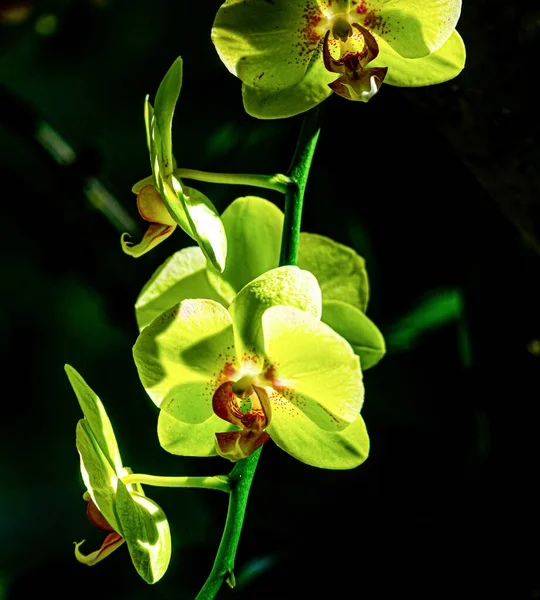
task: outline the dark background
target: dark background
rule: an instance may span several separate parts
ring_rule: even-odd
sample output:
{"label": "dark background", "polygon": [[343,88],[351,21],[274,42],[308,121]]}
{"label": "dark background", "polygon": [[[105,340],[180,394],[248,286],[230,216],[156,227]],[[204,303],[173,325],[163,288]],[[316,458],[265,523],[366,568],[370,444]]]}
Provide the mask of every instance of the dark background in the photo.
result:
{"label": "dark background", "polygon": [[[366,375],[365,417],[373,444],[370,459],[355,471],[320,471],[297,462],[268,442],[254,482],[237,560],[238,590],[222,589],[223,598],[491,598],[531,599],[540,598],[538,415],[540,358],[538,196],[537,96],[532,92],[537,67],[540,9],[524,2],[467,0],[458,28],[468,47],[468,67],[454,82],[408,91],[387,86],[366,106],[334,97],[325,103],[323,128],[306,197],[304,230],[325,234],[353,247],[366,259],[373,289],[368,313],[388,338],[389,355]],[[223,459],[182,459],[161,451],[155,433],[157,412],[139,383],[130,352],[137,334],[132,305],[145,280],[169,254],[191,241],[180,232],[143,258],[135,260],[120,252],[119,232],[140,225],[130,185],[149,174],[142,110],[144,95],[155,92],[162,77],[178,54],[184,57],[184,84],[173,129],[174,150],[180,166],[215,171],[269,173],[286,171],[302,118],[260,122],[243,113],[239,83],[219,61],[208,34],[219,2],[118,0],[14,2],[0,1],[1,148],[0,339],[2,382],[0,428],[0,600],[64,594],[84,600],[99,597],[192,599],[207,577],[218,545],[226,511],[226,496],[212,491],[146,489],[167,513],[174,538],[171,569],[160,583],[150,589],[137,575],[124,548],[91,570],[75,561],[72,542],[86,538],[86,552],[100,545],[102,535],[86,520],[74,433],[80,410],[62,369],[65,361],[75,366],[103,399],[117,433],[125,463],[139,471],[161,474],[216,474],[230,469]],[[62,167],[35,140],[46,121],[76,150],[76,160]],[[221,211],[237,196],[261,191],[200,184]],[[97,176],[114,197],[99,209],[82,191],[90,176]],[[261,194],[282,206],[281,196]]]}

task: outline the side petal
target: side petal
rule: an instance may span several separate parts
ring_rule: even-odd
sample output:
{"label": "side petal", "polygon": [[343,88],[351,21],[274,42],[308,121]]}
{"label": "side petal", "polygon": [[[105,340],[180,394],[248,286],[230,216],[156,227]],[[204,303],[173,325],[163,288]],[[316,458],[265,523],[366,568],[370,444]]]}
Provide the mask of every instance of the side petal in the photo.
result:
{"label": "side petal", "polygon": [[155,404],[179,420],[188,423],[202,423],[213,415],[212,398],[215,391],[225,379],[227,370],[235,371],[236,363],[232,322],[228,311],[218,303],[210,300],[197,299],[184,301],[160,315],[140,333],[133,350],[134,358],[142,384]]}
{"label": "side petal", "polygon": [[249,115],[261,119],[271,119],[286,118],[300,114],[316,106],[325,100],[332,94],[332,89],[328,86],[340,76],[325,69],[322,57],[322,52],[320,44],[313,54],[312,58],[304,77],[294,85],[283,89],[269,89],[250,86],[246,83],[242,87],[242,93],[244,108]]}
{"label": "side petal", "polygon": [[427,55],[439,49],[450,36],[455,28],[461,12],[461,0],[363,0],[355,9],[360,24],[381,37],[400,55],[407,58],[419,58]]}
{"label": "side petal", "polygon": [[132,561],[138,573],[147,583],[152,584],[160,580],[167,570],[171,555],[171,541],[169,524],[163,510],[152,500],[135,492],[129,492],[121,479],[118,486],[117,507],[119,517]]}
{"label": "side petal", "polygon": [[[320,427],[326,429],[342,429],[354,421],[363,404],[364,390],[359,362],[350,345],[327,325],[315,319],[305,312],[292,307],[274,306],[265,312],[262,319],[266,356],[271,365],[270,374],[266,376],[272,381],[272,387],[315,422]],[[272,402],[272,423],[287,419],[288,403]]]}
{"label": "side petal", "polygon": [[113,471],[118,472],[122,470],[122,463],[118,446],[114,431],[103,404],[99,398],[82,377],[72,366],[66,364],[64,368],[70,383],[74,391],[80,406],[85,417],[87,426],[97,445]]}
{"label": "side petal", "polygon": [[208,457],[217,455],[215,434],[219,432],[236,431],[237,427],[224,421],[213,413],[207,420],[202,423],[192,424],[179,421],[164,411],[160,411],[158,422],[158,438],[163,449],[172,454],[183,456]]}
{"label": "side petal", "polygon": [[89,566],[92,566],[100,562],[108,556],[124,543],[124,540],[118,533],[114,532],[108,535],[107,535],[102,545],[99,550],[93,552],[88,555],[83,555],[79,549],[85,540],[75,544],[75,556],[78,561]]}
{"label": "side petal", "polygon": [[295,84],[303,78],[313,53],[325,31],[321,24],[324,15],[316,0],[228,0],[219,9],[212,28],[212,40],[221,59],[227,68],[249,86],[258,88],[279,90]]}
{"label": "side petal", "polygon": [[220,274],[210,265],[207,273],[211,284],[228,303],[232,301],[237,292],[250,282],[279,264],[279,260],[283,222],[283,213],[276,205],[262,198],[251,196],[238,198],[233,201],[222,214],[221,219],[227,236],[227,257],[224,271]]}
{"label": "side petal", "polygon": [[245,354],[251,355],[254,351],[260,363],[264,356],[264,346],[262,338],[262,324],[261,319],[264,313],[269,307],[279,305],[292,306],[307,312],[315,319],[320,318],[322,307],[320,289],[316,279],[310,272],[302,270],[295,266],[284,266],[268,271],[245,286],[234,299],[229,309],[233,319],[238,356]]}
{"label": "side petal", "polygon": [[161,145],[157,147],[158,156],[164,171],[163,175],[166,176],[173,172],[174,164],[172,149],[172,121],[176,104],[181,90],[182,82],[182,58],[178,57],[174,62],[167,72],[160,85],[156,94],[153,113],[154,118],[157,123],[161,137]]}
{"label": "side petal", "polygon": [[225,300],[219,296],[209,282],[206,273],[207,261],[199,247],[188,247],[177,252],[167,259],[153,274],[140,293],[135,304],[136,319],[140,330],[147,326],[158,316],[166,310],[185,299],[207,298],[225,304]]}
{"label": "side petal", "polygon": [[369,298],[369,281],[364,259],[351,248],[322,235],[301,232],[300,237],[298,260],[298,266],[314,274],[321,288],[323,300],[339,300],[351,304],[365,313]]}
{"label": "side petal", "polygon": [[181,185],[178,179],[171,175],[171,182],[174,189],[183,206],[188,219],[191,233],[186,231],[199,245],[205,255],[218,272],[222,272],[225,266],[227,251],[227,239],[223,224],[217,210],[211,201],[202,193],[190,187]]}
{"label": "side petal", "polygon": [[126,239],[130,234],[124,233],[121,237],[121,242],[122,250],[127,254],[136,258],[143,255],[152,249],[171,235],[175,229],[176,226],[163,225],[154,223],[149,226],[142,239],[137,245]]}
{"label": "side petal", "polygon": [[388,66],[388,73],[385,79],[385,83],[396,86],[405,87],[415,87],[431,85],[445,82],[454,78],[462,71],[465,65],[466,55],[465,46],[461,37],[455,30],[450,37],[439,50],[425,57],[416,59],[409,59],[401,56],[382,40],[379,40],[380,48],[379,57],[373,62],[372,66],[383,65]]}
{"label": "side petal", "polygon": [[365,461],[369,453],[369,439],[363,419],[359,414],[355,421],[342,431],[336,432],[322,430],[303,414],[298,417],[293,420],[286,420],[271,423],[267,430],[270,434],[271,439],[281,448],[295,458],[309,465],[321,468],[332,469],[349,469],[357,467]]}
{"label": "side petal", "polygon": [[81,474],[86,488],[92,500],[108,524],[116,531],[121,534],[123,533],[117,517],[115,506],[116,502],[116,493],[118,481],[118,472],[114,470],[98,445],[86,419],[82,419],[78,423],[76,429],[76,446],[79,453]]}
{"label": "side petal", "polygon": [[374,323],[362,312],[352,305],[338,301],[323,301],[323,311],[321,320],[349,342],[354,351],[360,358],[360,364],[363,372],[378,363],[386,353],[386,347],[384,338]]}

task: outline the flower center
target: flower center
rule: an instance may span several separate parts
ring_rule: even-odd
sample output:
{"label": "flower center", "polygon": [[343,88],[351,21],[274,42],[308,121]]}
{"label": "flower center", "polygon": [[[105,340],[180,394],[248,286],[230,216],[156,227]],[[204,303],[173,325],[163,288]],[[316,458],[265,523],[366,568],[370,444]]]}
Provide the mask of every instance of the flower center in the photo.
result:
{"label": "flower center", "polygon": [[263,373],[245,373],[235,381],[226,381],[219,386],[213,396],[212,403],[214,413],[222,419],[238,427],[240,430],[220,433],[216,433],[217,451],[220,455],[233,461],[245,458],[269,439],[269,435],[264,431],[271,421],[271,403],[265,387],[267,381]]}
{"label": "flower center", "polygon": [[353,34],[353,30],[351,25],[347,19],[340,15],[338,15],[334,20],[332,27],[332,34],[334,38],[339,39],[343,42],[346,42],[349,37]]}

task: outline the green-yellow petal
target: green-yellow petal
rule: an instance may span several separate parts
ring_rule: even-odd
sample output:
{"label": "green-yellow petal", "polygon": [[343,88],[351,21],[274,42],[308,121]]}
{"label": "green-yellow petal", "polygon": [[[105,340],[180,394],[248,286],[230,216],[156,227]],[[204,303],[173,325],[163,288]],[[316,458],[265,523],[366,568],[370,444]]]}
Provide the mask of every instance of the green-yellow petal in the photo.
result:
{"label": "green-yellow petal", "polygon": [[305,112],[321,103],[333,93],[328,84],[336,80],[340,75],[326,71],[322,58],[322,48],[319,44],[314,53],[308,68],[303,78],[293,85],[286,88],[270,89],[250,86],[245,83],[242,87],[242,94],[245,111],[250,115],[260,119],[274,119],[291,117]]}
{"label": "green-yellow petal", "polygon": [[362,406],[364,397],[364,389],[359,361],[348,342],[328,326],[307,313],[296,308],[284,306],[274,306],[263,313],[262,322],[266,357],[271,367],[273,386],[282,398],[272,404],[272,424],[293,418],[302,412],[321,428],[331,430],[341,430],[354,421]]}
{"label": "green-yellow petal", "polygon": [[157,147],[157,152],[164,171],[163,175],[166,176],[173,172],[174,164],[172,150],[172,123],[175,107],[178,100],[182,85],[182,60],[179,56],[174,62],[167,72],[160,85],[156,94],[154,106],[153,114],[161,135],[161,145]]}
{"label": "green-yellow petal", "polygon": [[255,364],[262,362],[264,354],[264,346],[262,338],[261,320],[264,312],[270,307],[279,305],[295,307],[310,314],[314,319],[319,319],[322,309],[321,292],[316,279],[310,272],[302,270],[295,266],[285,266],[273,269],[265,273],[249,283],[240,291],[233,301],[229,309],[233,319],[237,352],[239,357],[245,354],[252,356],[255,352]]}
{"label": "green-yellow petal", "polygon": [[416,59],[408,59],[401,56],[396,52],[383,40],[379,40],[380,55],[369,66],[388,66],[389,70],[385,79],[385,83],[396,86],[405,87],[417,87],[441,83],[453,79],[462,71],[465,65],[466,53],[465,46],[461,37],[455,30],[440,49],[429,55]]}
{"label": "green-yellow petal", "polygon": [[187,186],[178,185],[179,181],[172,176],[173,187],[184,207],[188,220],[193,239],[197,242],[205,255],[218,272],[224,271],[227,253],[227,241],[225,231],[218,212],[214,205],[203,193]]}
{"label": "green-yellow petal", "polygon": [[455,28],[461,12],[461,0],[362,0],[355,9],[359,24],[374,32],[381,37],[400,55],[407,58],[419,58],[427,55],[439,49],[450,36]]}
{"label": "green-yellow petal", "polygon": [[235,368],[237,364],[231,317],[226,309],[215,301],[203,299],[187,299],[163,313],[141,332],[133,349],[134,357],[141,381],[147,392],[156,405],[177,419],[189,423],[202,423],[213,415],[212,397],[227,369]]}
{"label": "green-yellow petal", "polygon": [[113,471],[120,472],[123,468],[118,446],[113,429],[105,409],[100,399],[88,385],[80,374],[70,365],[66,364],[65,371],[78,400],[81,408],[85,417],[86,423],[97,445]]}
{"label": "green-yellow petal", "polygon": [[250,87],[279,90],[293,85],[303,78],[308,66],[312,55],[324,32],[317,27],[322,14],[318,0],[227,0],[219,9],[212,28],[212,40],[221,59],[229,70]]}
{"label": "green-yellow petal", "polygon": [[350,303],[365,313],[369,297],[369,283],[364,259],[352,249],[329,238],[321,235],[301,232],[300,237],[298,260],[298,266],[313,273],[320,285],[324,300],[338,300]]}
{"label": "green-yellow petal", "polygon": [[207,261],[199,247],[188,247],[177,252],[167,259],[154,273],[141,291],[135,304],[136,319],[140,330],[147,326],[158,316],[166,310],[185,299],[207,298],[225,304],[224,300],[218,295],[208,281],[206,270]]}
{"label": "green-yellow petal", "polygon": [[122,535],[122,530],[116,512],[116,493],[118,482],[118,473],[113,468],[101,450],[86,419],[82,419],[78,423],[76,429],[76,445],[79,453],[81,474],[85,485],[93,501],[105,519],[113,529]]}
{"label": "green-yellow petal", "polygon": [[281,239],[283,224],[283,213],[276,205],[262,198],[251,196],[236,199],[228,206],[221,216],[227,239],[227,258],[223,273],[218,273],[209,265],[208,276],[212,285],[221,296],[229,303],[233,301],[234,296],[249,282],[277,266],[279,262]]}
{"label": "green-yellow petal", "polygon": [[360,364],[363,372],[378,363],[386,352],[385,340],[378,328],[364,313],[357,308],[344,302],[333,300],[327,301],[323,300],[323,311],[321,319],[339,334],[348,341],[354,351],[360,358]]}
{"label": "green-yellow petal", "polygon": [[123,482],[119,479],[117,495],[117,511],[122,527],[132,561],[139,575],[149,584],[156,583],[165,573],[169,565],[171,553],[171,542],[169,524],[163,511],[155,502],[143,495],[133,492],[129,492]]}
{"label": "green-yellow petal", "polygon": [[278,423],[271,423],[267,430],[270,434],[272,440],[281,448],[295,458],[303,462],[316,467],[330,469],[350,469],[358,466],[365,461],[369,453],[369,439],[363,419],[359,414],[353,423],[341,431],[334,432],[321,429],[307,417],[300,413],[296,419],[284,420]]}
{"label": "green-yellow petal", "polygon": [[202,457],[216,456],[216,433],[234,431],[238,429],[235,425],[228,423],[213,413],[207,420],[201,423],[192,424],[177,420],[164,411],[160,411],[158,422],[158,436],[160,444],[166,451],[176,455]]}

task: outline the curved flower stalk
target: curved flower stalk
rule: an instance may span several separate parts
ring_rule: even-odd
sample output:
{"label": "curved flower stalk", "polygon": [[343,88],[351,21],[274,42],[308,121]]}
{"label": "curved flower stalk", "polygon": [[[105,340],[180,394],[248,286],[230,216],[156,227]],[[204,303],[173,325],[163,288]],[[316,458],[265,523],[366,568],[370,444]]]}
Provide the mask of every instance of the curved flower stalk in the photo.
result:
{"label": "curved flower stalk", "polygon": [[[261,198],[252,196],[235,199],[224,212],[222,218],[228,240],[229,250],[224,271],[220,274],[207,262],[199,249],[195,247],[186,248],[174,254],[159,268],[140,293],[135,305],[137,321],[141,330],[168,308],[187,298],[209,298],[228,307],[236,295],[246,284],[278,265],[283,224],[283,214],[277,206]],[[322,320],[348,341],[359,358],[363,372],[375,364],[386,354],[384,338],[373,322],[365,315],[369,296],[369,285],[364,260],[353,250],[322,235],[301,233],[298,266],[314,274],[322,290]]]}
{"label": "curved flower stalk", "polygon": [[364,392],[359,361],[348,343],[320,320],[322,306],[320,289],[314,275],[295,266],[275,268],[247,284],[235,297],[228,310],[215,301],[204,299],[185,300],[161,315],[142,331],[134,347],[134,358],[142,382],[148,394],[161,410],[158,431],[162,447],[176,454],[198,456],[221,455],[234,461],[247,457],[270,438],[285,451],[305,463],[323,468],[342,469],[355,467],[366,459],[369,443],[364,423],[359,413],[363,402]]}
{"label": "curved flower stalk", "polygon": [[134,245],[126,239],[127,234],[123,234],[121,242],[124,252],[136,257],[141,256],[171,235],[177,225],[196,241],[205,255],[217,270],[222,270],[225,262],[226,254],[226,238],[218,213],[211,201],[202,193],[185,185],[174,172],[176,164],[172,150],[172,120],[182,83],[182,59],[179,57],[170,68],[159,87],[155,100],[155,108],[150,104],[148,96],[145,100],[145,116],[146,134],[152,170],[152,175],[134,185],[132,191],[137,194],[137,204],[140,216],[150,224],[141,242]]}
{"label": "curved flower stalk", "polygon": [[326,99],[333,92],[350,100],[368,101],[379,89],[383,81],[396,86],[421,86],[444,82],[456,76],[464,68],[465,52],[463,43],[455,28],[461,9],[461,0],[297,0],[227,0],[220,8],[215,19],[212,36],[217,52],[229,71],[241,79],[244,104],[247,113],[259,118],[277,118],[288,117],[306,111]]}
{"label": "curved flower stalk", "polygon": [[75,555],[78,561],[88,565],[97,564],[126,542],[133,563],[140,576],[148,583],[155,583],[165,574],[170,560],[171,546],[169,525],[161,508],[144,494],[142,487],[138,484],[124,484],[121,478],[131,474],[130,470],[123,466],[114,432],[102,403],[76,370],[66,364],[66,372],[85,416],[77,425],[76,440],[83,480],[87,489],[84,498],[88,503],[87,513],[90,520],[95,526],[109,532],[100,548],[86,556],[79,550],[83,542],[75,544]]}

